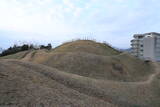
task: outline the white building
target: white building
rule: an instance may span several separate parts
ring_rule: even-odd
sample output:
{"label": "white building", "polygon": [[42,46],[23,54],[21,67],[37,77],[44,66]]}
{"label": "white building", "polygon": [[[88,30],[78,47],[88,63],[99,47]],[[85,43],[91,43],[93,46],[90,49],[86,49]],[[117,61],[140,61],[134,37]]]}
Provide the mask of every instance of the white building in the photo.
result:
{"label": "white building", "polygon": [[140,58],[147,60],[158,61],[160,61],[160,33],[151,32],[151,33],[140,34],[136,34],[135,33],[134,38],[135,39],[131,40],[132,51],[132,55],[133,55]]}

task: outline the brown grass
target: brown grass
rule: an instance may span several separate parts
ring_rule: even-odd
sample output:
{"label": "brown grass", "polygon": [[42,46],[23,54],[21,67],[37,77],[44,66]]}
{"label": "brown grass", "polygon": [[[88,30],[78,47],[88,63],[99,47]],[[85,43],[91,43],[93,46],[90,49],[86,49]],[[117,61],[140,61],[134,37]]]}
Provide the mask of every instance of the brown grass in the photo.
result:
{"label": "brown grass", "polygon": [[[51,87],[54,82],[51,81],[55,81],[69,88],[77,91],[82,94],[95,98],[99,99],[102,101],[107,102],[111,104],[120,106],[121,107],[152,107],[159,107],[159,98],[160,98],[158,89],[159,85],[159,80],[155,79],[149,82],[144,82],[143,84],[139,84],[139,82],[120,82],[108,81],[106,80],[104,81],[76,75],[63,72],[56,69],[52,68],[42,65],[31,63],[22,62],[13,60],[7,60],[9,61],[5,61],[2,63],[13,67],[10,69],[15,69],[18,74],[14,72],[15,75],[20,76],[24,73],[21,72],[27,72],[31,73],[31,77],[25,74],[21,77],[26,80],[31,80],[35,83],[41,84],[43,87],[43,83],[49,87],[55,92],[55,87]],[[51,82],[51,84],[46,83],[44,80],[39,80],[37,76],[37,75],[41,75],[40,74],[44,76],[48,79],[47,82]],[[74,94],[68,93],[68,90],[65,91],[72,99],[72,95]],[[105,107],[108,105],[101,105]],[[63,99],[61,95],[60,99]],[[59,87],[58,90],[60,90]],[[32,77],[35,76],[34,78]],[[89,100],[92,101],[94,100]]]}
{"label": "brown grass", "polygon": [[[64,107],[68,106],[79,107],[94,107],[92,106],[99,107],[117,107],[113,105],[98,98],[86,95],[66,86],[51,78],[46,75],[50,74],[46,71],[51,71],[47,68],[45,73],[44,71],[44,67],[39,67],[42,65],[36,66],[31,66],[30,64],[17,61],[0,61],[0,106],[21,107]],[[58,71],[53,69],[51,72]]]}
{"label": "brown grass", "polygon": [[26,61],[31,61],[37,63],[43,64],[48,66],[56,68],[63,71],[87,77],[98,79],[107,80],[126,81],[142,81],[146,80],[149,75],[153,73],[153,68],[151,63],[145,63],[145,62],[141,60],[124,53],[121,53],[115,50],[108,46],[104,46],[104,44],[99,43],[92,41],[81,40],[73,42],[69,43],[66,43],[53,50],[50,52],[46,52],[45,50],[41,50],[30,52],[27,56],[21,60]]}
{"label": "brown grass", "polygon": [[160,87],[160,77],[159,73],[160,69],[158,63],[156,64],[151,62],[147,63],[126,53],[120,53],[119,51],[115,50],[110,47],[103,44],[92,41],[86,41],[82,40],[64,44],[56,48],[49,52],[44,50],[33,51],[26,53],[19,53],[5,58],[9,58],[21,59],[19,60],[5,60],[1,59],[0,64],[0,80],[1,78],[0,87],[6,87],[4,88],[0,88],[0,95],[5,97],[0,98],[0,104],[20,104],[20,106],[28,104],[38,104],[48,106],[62,106],[71,105],[69,106],[95,107],[99,106],[106,107],[114,106],[125,107],[160,107],[160,93],[159,91]]}
{"label": "brown grass", "polygon": [[91,53],[99,55],[116,55],[120,53],[120,52],[116,50],[105,44],[96,42],[95,41],[85,40],[76,40],[78,41],[70,42],[66,43],[62,45],[57,48],[54,49],[54,52],[82,52]]}

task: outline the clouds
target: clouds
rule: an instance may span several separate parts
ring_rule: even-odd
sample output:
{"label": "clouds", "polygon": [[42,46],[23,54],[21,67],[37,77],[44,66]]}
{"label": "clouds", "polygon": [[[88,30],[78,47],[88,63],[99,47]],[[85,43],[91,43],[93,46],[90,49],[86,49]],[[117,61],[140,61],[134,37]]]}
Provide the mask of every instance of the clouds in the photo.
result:
{"label": "clouds", "polygon": [[74,29],[75,24],[78,20],[83,10],[84,13],[83,6],[78,6],[77,2],[79,1],[73,3],[73,0],[60,0],[63,2],[59,2],[52,0],[27,0],[29,1],[22,0],[24,1],[16,0],[12,0],[14,1],[8,0],[3,0],[1,1],[0,2],[0,15],[1,13],[0,21],[1,23],[0,28],[3,29],[8,30],[21,31],[39,33],[44,33],[42,34],[49,33],[61,33],[61,32],[65,33],[69,33],[78,31],[78,29]]}
{"label": "clouds", "polygon": [[[160,13],[159,15],[158,11],[160,7],[160,4],[158,0],[115,0],[0,0],[0,30],[5,32],[9,31],[16,32],[12,38],[10,34],[8,37],[9,38],[27,39],[28,40],[32,38],[39,41],[45,37],[45,41],[53,40],[62,41],[66,40],[81,37],[77,34],[83,34],[85,35],[89,33],[94,33],[93,35],[89,35],[89,37],[94,38],[101,41],[105,40],[111,42],[114,46],[125,47],[129,47],[130,42],[129,42],[131,38],[134,33],[141,33],[146,32],[155,31],[159,32],[159,28],[160,24],[158,23],[160,18]],[[24,34],[27,32],[28,36]]]}

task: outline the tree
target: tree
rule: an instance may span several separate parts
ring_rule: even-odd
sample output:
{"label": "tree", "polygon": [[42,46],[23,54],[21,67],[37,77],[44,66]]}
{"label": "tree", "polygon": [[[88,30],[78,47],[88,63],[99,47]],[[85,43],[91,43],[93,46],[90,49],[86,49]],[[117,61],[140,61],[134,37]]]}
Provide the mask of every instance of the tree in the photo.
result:
{"label": "tree", "polygon": [[25,44],[21,47],[21,51],[29,50],[29,45]]}
{"label": "tree", "polygon": [[51,50],[52,48],[52,46],[50,42],[47,47],[48,50]]}
{"label": "tree", "polygon": [[44,45],[40,45],[40,49],[46,49],[51,50],[52,49],[52,45],[50,43],[46,46]]}
{"label": "tree", "polygon": [[47,46],[41,45],[40,44],[40,49],[45,49],[46,47]]}
{"label": "tree", "polygon": [[34,45],[32,44],[30,44],[29,49],[34,49]]}

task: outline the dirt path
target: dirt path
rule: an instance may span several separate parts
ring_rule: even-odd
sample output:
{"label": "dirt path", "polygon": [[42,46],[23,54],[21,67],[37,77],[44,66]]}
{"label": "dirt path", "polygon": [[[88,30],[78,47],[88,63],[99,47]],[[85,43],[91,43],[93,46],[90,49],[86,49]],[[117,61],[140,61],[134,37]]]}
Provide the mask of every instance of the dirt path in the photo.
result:
{"label": "dirt path", "polygon": [[129,84],[139,85],[146,84],[150,84],[154,79],[160,72],[160,64],[156,62],[153,62],[153,66],[155,67],[155,73],[151,74],[146,81],[132,82],[126,82]]}
{"label": "dirt path", "polygon": [[155,73],[150,76],[147,81],[144,82],[149,83],[153,81],[156,76],[160,73],[160,69],[159,65],[160,67],[159,63],[154,62],[153,65],[154,63],[155,69]]}
{"label": "dirt path", "polygon": [[20,60],[25,61],[29,61],[33,58],[36,53],[36,51],[31,51],[27,53],[26,56],[25,56]]}

